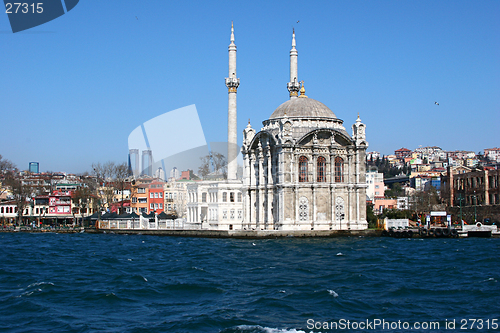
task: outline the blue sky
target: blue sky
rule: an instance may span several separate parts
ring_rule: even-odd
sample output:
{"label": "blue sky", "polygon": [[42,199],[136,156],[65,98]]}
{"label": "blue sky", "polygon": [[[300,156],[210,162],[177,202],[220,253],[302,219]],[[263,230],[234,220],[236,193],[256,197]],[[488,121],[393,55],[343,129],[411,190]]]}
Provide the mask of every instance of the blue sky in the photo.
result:
{"label": "blue sky", "polygon": [[296,30],[300,81],[304,80],[308,96],[324,103],[342,120],[349,133],[358,113],[367,127],[368,150],[390,155],[396,149],[435,145],[447,150],[471,150],[476,152],[500,146],[500,1],[237,1],[182,1],[82,0],[73,10],[49,23],[13,35],[6,14],[0,14],[0,115],[1,119],[0,154],[26,170],[30,161],[39,161],[41,171],[90,172],[92,162],[125,162],[128,154],[127,138],[131,131],[148,120],[172,110],[195,103],[207,142],[227,141],[227,90],[225,86],[231,21],[234,21],[238,57],[237,74],[241,81],[238,91],[238,140],[249,119],[257,131],[279,105],[288,99],[289,57],[292,27]]}

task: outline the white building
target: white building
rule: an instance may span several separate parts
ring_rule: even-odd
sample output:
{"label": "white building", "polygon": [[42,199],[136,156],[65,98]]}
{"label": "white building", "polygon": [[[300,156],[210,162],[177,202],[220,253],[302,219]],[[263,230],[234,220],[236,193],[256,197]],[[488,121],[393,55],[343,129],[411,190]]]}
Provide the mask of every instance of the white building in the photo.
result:
{"label": "white building", "polygon": [[380,173],[376,170],[370,170],[366,172],[366,182],[367,186],[366,190],[367,198],[372,201],[377,197],[384,197],[385,194],[384,175],[383,173]]}

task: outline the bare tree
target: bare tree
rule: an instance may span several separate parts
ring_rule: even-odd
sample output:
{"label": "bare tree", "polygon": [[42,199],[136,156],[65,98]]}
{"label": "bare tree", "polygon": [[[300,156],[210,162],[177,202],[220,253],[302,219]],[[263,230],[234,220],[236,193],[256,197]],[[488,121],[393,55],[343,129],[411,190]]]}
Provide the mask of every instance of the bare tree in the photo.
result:
{"label": "bare tree", "polygon": [[198,171],[202,177],[206,177],[208,175],[212,172],[218,175],[221,175],[225,180],[227,177],[227,159],[223,154],[215,152],[210,152],[207,156],[201,157],[202,163],[198,170]]}
{"label": "bare tree", "polygon": [[416,191],[410,199],[411,209],[413,211],[418,215],[429,214],[432,210],[439,209],[440,199],[439,201],[439,196],[435,188],[431,186],[428,191]]}
{"label": "bare tree", "polygon": [[103,207],[106,203],[108,208],[110,208],[115,198],[115,191],[120,190],[122,196],[120,213],[123,213],[123,194],[128,181],[129,169],[126,163],[117,164],[111,161],[103,164],[97,163],[92,165],[93,173],[100,185],[97,190],[97,194],[100,200],[100,206]]}
{"label": "bare tree", "polygon": [[90,207],[93,202],[94,192],[92,186],[92,181],[89,185],[88,182],[89,178],[84,180],[83,186],[78,189],[72,193],[72,198],[73,204],[79,211],[83,219],[86,213]]}
{"label": "bare tree", "polygon": [[96,163],[92,164],[93,174],[96,178],[97,184],[95,191],[98,199],[96,204],[98,211],[102,211],[104,209],[105,205],[112,201],[114,195],[113,190],[109,188],[108,184],[111,180],[111,171],[112,169],[110,165],[115,163],[111,162],[107,162],[106,164]]}
{"label": "bare tree", "polygon": [[201,166],[199,167],[198,172],[201,176],[203,179],[211,173],[211,164],[210,155],[206,155],[206,156],[200,158],[202,162]]}
{"label": "bare tree", "polygon": [[18,220],[18,224],[21,225],[23,217],[24,210],[29,203],[30,197],[32,193],[32,189],[30,185],[25,185],[22,180],[18,177],[14,177],[14,175],[10,175],[6,180],[6,184],[10,187],[13,197],[15,203],[17,208]]}
{"label": "bare tree", "polygon": [[9,178],[14,176],[13,173],[17,170],[15,164],[10,161],[6,159],[3,159],[2,155],[0,155],[0,181],[1,179],[0,188],[0,196],[8,190],[8,180]]}
{"label": "bare tree", "polygon": [[126,185],[128,182],[128,178],[130,175],[129,169],[127,163],[123,163],[115,165],[114,170],[114,183],[116,187],[120,190],[121,194],[120,214],[124,214],[124,207],[123,209],[124,201],[124,192]]}

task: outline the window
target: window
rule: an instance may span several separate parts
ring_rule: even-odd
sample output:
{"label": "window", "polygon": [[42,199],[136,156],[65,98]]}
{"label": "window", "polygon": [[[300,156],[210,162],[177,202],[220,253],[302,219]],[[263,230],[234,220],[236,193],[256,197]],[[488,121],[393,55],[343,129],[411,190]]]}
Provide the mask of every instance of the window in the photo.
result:
{"label": "window", "polygon": [[154,194],[154,198],[158,198],[158,192],[155,192]]}
{"label": "window", "polygon": [[137,203],[137,198],[135,197],[132,198],[132,203]]}
{"label": "window", "polygon": [[375,189],[376,187],[378,190],[379,186],[380,185],[375,185]]}
{"label": "window", "polygon": [[138,188],[137,193],[141,193],[142,194],[146,193],[146,189],[144,188]]}
{"label": "window", "polygon": [[157,210],[158,209],[158,205],[156,202],[154,205],[154,209]]}
{"label": "window", "polygon": [[308,216],[309,211],[308,200],[306,197],[300,197],[299,200],[299,220],[302,221],[307,221],[309,218],[309,214]]}
{"label": "window", "polygon": [[207,202],[207,193],[202,193],[202,202]]}
{"label": "window", "polygon": [[326,181],[325,170],[326,161],[324,157],[320,156],[317,160],[317,182],[324,182]]}
{"label": "window", "polygon": [[234,192],[230,192],[230,202],[234,202],[235,200],[234,196]]}
{"label": "window", "polygon": [[238,202],[242,202],[242,193],[240,192],[238,192]]}
{"label": "window", "polygon": [[171,204],[168,204],[168,210],[170,211],[172,207]]}
{"label": "window", "polygon": [[224,192],[223,195],[223,202],[227,202],[227,192]]}
{"label": "window", "polygon": [[154,209],[154,205],[152,202],[150,205],[150,209],[153,210]]}
{"label": "window", "polygon": [[152,191],[150,194],[150,198],[154,198],[154,194]]}
{"label": "window", "polygon": [[223,210],[223,219],[227,219],[227,210]]}
{"label": "window", "polygon": [[231,210],[230,211],[230,219],[233,220],[234,220],[235,214],[235,210],[233,209]]}
{"label": "window", "polygon": [[299,159],[299,182],[307,182],[308,180],[308,175],[307,177],[308,169],[308,160],[305,156],[301,156]]}
{"label": "window", "polygon": [[163,192],[159,192],[159,198],[162,198],[163,196]]}
{"label": "window", "polygon": [[337,156],[335,159],[335,182],[343,182],[343,160],[342,158]]}

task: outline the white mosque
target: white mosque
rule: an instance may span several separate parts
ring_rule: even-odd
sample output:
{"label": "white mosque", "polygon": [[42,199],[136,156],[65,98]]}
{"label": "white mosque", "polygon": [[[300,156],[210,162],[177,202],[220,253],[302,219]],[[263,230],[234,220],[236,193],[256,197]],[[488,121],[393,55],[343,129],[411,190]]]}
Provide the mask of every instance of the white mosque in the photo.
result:
{"label": "white mosque", "polygon": [[296,40],[293,32],[290,56],[290,81],[287,85],[290,99],[279,106],[263,124],[262,129],[257,133],[249,123],[243,132],[243,180],[237,179],[237,142],[236,105],[237,89],[240,82],[236,74],[236,49],[233,26],[231,36],[229,48],[229,75],[226,79],[228,94],[228,174],[226,181],[204,181],[188,185],[188,223],[200,224],[202,229],[231,230],[360,230],[367,228],[366,208],[365,156],[368,145],[365,136],[365,126],[358,117],[352,128],[352,135],[348,134],[341,120],[324,104],[306,96],[304,84],[298,80]]}

